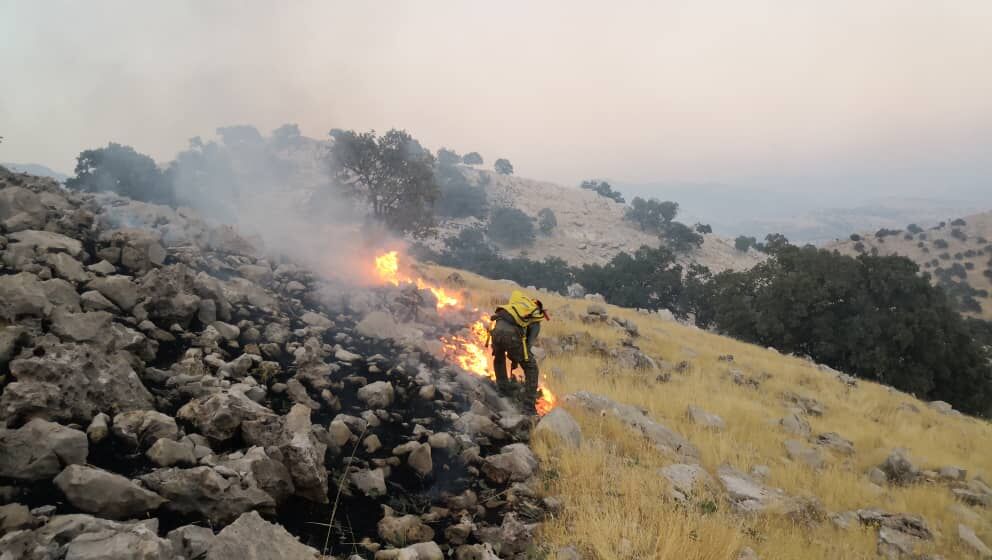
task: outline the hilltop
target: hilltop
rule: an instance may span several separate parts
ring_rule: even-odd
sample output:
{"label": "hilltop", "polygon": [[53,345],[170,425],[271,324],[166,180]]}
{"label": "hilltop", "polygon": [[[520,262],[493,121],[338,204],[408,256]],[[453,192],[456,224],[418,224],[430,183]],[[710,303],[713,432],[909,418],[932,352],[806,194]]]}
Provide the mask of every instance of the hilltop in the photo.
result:
{"label": "hilltop", "polygon": [[[525,256],[538,261],[548,257],[558,257],[573,265],[604,264],[620,252],[632,253],[643,245],[657,247],[661,245],[657,235],[642,230],[632,223],[624,219],[625,205],[589,190],[466,167],[459,167],[471,182],[485,189],[489,206],[512,206],[535,218],[543,208],[550,208],[557,217],[557,227],[548,235],[538,234],[533,245],[517,248],[499,248],[505,256]],[[705,266],[714,272],[730,269],[739,270],[750,268],[765,258],[755,250],[743,253],[734,249],[733,240],[712,234],[705,234],[701,246],[679,256],[678,261],[684,265],[695,263]],[[467,218],[442,220],[439,229],[440,240],[433,244],[438,248],[443,238],[455,235],[465,227],[482,224],[481,219]]]}
{"label": "hilltop", "polygon": [[826,247],[847,255],[870,254],[905,256],[918,264],[922,273],[929,274],[934,284],[941,285],[959,302],[959,306],[966,314],[987,319],[992,318],[992,237],[992,211],[944,221],[936,226],[925,229],[912,224],[899,229],[881,229],[876,231],[853,234],[850,239],[829,243]]}

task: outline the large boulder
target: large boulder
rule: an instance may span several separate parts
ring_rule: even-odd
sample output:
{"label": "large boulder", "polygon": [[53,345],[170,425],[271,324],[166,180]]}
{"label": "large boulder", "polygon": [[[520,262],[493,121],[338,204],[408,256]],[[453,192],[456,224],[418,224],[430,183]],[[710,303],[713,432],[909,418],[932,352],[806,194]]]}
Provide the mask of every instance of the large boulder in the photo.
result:
{"label": "large boulder", "polygon": [[498,484],[504,484],[509,481],[516,482],[525,481],[535,474],[539,465],[538,461],[526,444],[516,443],[502,447],[500,454],[487,456],[482,466],[482,472],[488,479]]}
{"label": "large boulder", "polygon": [[138,274],[145,272],[164,263],[167,253],[160,243],[160,237],[154,230],[125,228],[106,231],[99,236],[98,243],[98,254],[103,258],[114,264],[119,264]]}
{"label": "large boulder", "polygon": [[34,261],[44,261],[49,253],[64,253],[76,258],[80,257],[83,253],[83,246],[78,240],[54,232],[34,230],[25,230],[9,235],[10,242],[3,256],[4,263],[11,268],[20,269]]}
{"label": "large boulder", "polygon": [[323,558],[318,551],[301,543],[281,526],[266,521],[256,512],[252,511],[241,515],[237,520],[220,531],[210,543],[206,552],[205,560],[253,559],[278,560],[316,560]]}
{"label": "large boulder", "polygon": [[232,388],[191,400],[178,411],[177,418],[190,423],[203,435],[218,443],[229,440],[240,432],[243,422],[275,416],[272,411],[248,398],[244,393]]}
{"label": "large boulder", "polygon": [[157,520],[142,522],[120,522],[97,518],[84,514],[56,515],[46,524],[33,530],[14,532],[0,538],[0,557],[4,560],[49,560],[53,558],[63,558],[67,560],[177,560],[171,541],[157,537]]}
{"label": "large boulder", "polygon": [[64,341],[71,342],[88,342],[108,339],[111,335],[112,316],[109,312],[99,311],[75,313],[62,309],[57,309],[51,315],[51,331]]}
{"label": "large boulder", "polygon": [[262,447],[254,446],[243,452],[237,452],[221,457],[218,462],[218,466],[223,466],[236,472],[243,478],[250,480],[274,499],[277,503],[281,503],[289,496],[295,493],[295,489],[292,477],[289,471],[283,463],[270,457]]}
{"label": "large boulder", "polygon": [[82,511],[113,519],[126,519],[136,517],[156,509],[166,501],[162,497],[139,486],[125,477],[99,469],[82,465],[70,465],[54,479],[54,483],[73,506]]}
{"label": "large boulder", "polygon": [[13,275],[0,275],[0,318],[12,322],[23,316],[45,317],[51,312],[53,305],[49,299],[42,282],[37,276],[26,272]]}
{"label": "large boulder", "polygon": [[394,389],[391,383],[383,381],[377,381],[360,388],[357,393],[359,399],[371,408],[387,408],[393,403],[394,397]]}
{"label": "large boulder", "polygon": [[887,476],[888,481],[897,484],[908,484],[914,482],[918,479],[920,474],[919,470],[910,458],[907,450],[899,448],[893,450],[883,463],[879,467]]}
{"label": "large boulder", "polygon": [[181,263],[151,270],[139,280],[139,292],[144,299],[142,303],[150,318],[158,324],[167,325],[177,324],[186,328],[199,310],[200,297],[195,294],[195,274],[185,265]]}
{"label": "large boulder", "polygon": [[0,222],[7,231],[19,231],[44,227],[47,217],[47,210],[38,194],[30,190],[17,186],[7,186],[0,190]]}
{"label": "large boulder", "polygon": [[109,275],[109,276],[97,278],[88,283],[88,288],[98,292],[124,311],[131,311],[138,302],[140,296],[139,295],[138,287],[129,276],[119,275]]}
{"label": "large boulder", "polygon": [[702,467],[696,464],[671,464],[659,469],[658,473],[670,483],[669,496],[680,502],[687,502],[696,492],[700,488],[715,488],[715,482],[711,475]]}
{"label": "large boulder", "polygon": [[18,430],[0,428],[0,477],[26,481],[47,480],[58,474],[65,466],[85,463],[88,455],[88,441],[85,433],[38,418],[34,418]]}
{"label": "large boulder", "polygon": [[179,515],[199,515],[216,524],[226,524],[231,522],[244,512],[258,510],[270,515],[274,513],[276,504],[273,498],[258,486],[253,479],[239,477],[235,472],[233,477],[227,478],[211,467],[203,466],[188,469],[176,468],[158,469],[139,478],[147,487],[169,501],[162,508]]}
{"label": "large boulder", "polygon": [[630,405],[615,402],[606,397],[586,392],[579,392],[565,397],[565,401],[575,404],[595,413],[613,417],[629,427],[633,431],[641,434],[647,439],[661,452],[679,459],[685,462],[698,462],[700,455],[699,451],[694,445],[681,435],[649,417],[641,410]]}
{"label": "large boulder", "polygon": [[8,385],[0,398],[0,418],[6,418],[8,424],[21,418],[35,416],[56,420],[89,422],[98,412],[114,414],[131,410],[152,409],[152,397],[130,364],[129,355],[123,352],[101,352],[96,347],[82,344],[45,342],[34,349],[30,356],[16,359],[10,363],[11,372],[16,380]]}
{"label": "large boulder", "polygon": [[283,456],[283,462],[291,474],[297,495],[318,503],[327,503],[328,480],[324,460],[326,445],[318,440],[312,432],[310,418],[311,410],[304,405],[296,404],[285,417],[268,416],[255,420],[245,421],[242,428],[244,440],[250,445],[278,448]]}
{"label": "large boulder", "polygon": [[582,435],[580,426],[569,413],[562,408],[559,407],[552,410],[540,419],[535,429],[535,433],[543,433],[552,434],[563,442],[573,447],[577,447],[581,445],[582,439]]}

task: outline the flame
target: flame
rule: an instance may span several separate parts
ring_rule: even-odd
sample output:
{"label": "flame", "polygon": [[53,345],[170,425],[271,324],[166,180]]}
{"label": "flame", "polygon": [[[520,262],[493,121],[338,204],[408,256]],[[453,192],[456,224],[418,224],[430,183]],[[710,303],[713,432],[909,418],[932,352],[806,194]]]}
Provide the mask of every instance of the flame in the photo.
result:
{"label": "flame", "polygon": [[[444,358],[468,372],[495,381],[495,373],[492,367],[491,354],[488,350],[491,324],[488,314],[481,314],[480,318],[467,327],[464,333],[441,337]],[[462,304],[458,299],[450,295],[442,288],[430,285],[421,278],[410,278],[400,271],[399,255],[397,251],[390,251],[375,257],[374,262],[376,274],[384,282],[398,287],[401,283],[413,283],[420,289],[430,290],[437,299],[437,308],[439,312],[447,308],[462,309]],[[555,407],[557,399],[542,381],[538,386],[539,395],[536,405],[536,412],[542,416]],[[510,375],[523,382],[523,373],[510,372]]]}

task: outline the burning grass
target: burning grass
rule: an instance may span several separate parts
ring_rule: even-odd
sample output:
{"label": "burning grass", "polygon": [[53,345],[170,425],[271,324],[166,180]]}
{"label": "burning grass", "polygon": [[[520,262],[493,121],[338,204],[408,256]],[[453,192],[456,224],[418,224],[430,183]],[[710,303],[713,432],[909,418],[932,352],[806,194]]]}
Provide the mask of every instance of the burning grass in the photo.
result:
{"label": "burning grass", "polygon": [[[769,483],[795,495],[816,495],[830,512],[870,507],[922,515],[940,536],[918,552],[937,552],[948,558],[973,558],[957,537],[957,523],[969,524],[986,543],[992,543],[992,517],[987,510],[956,503],[945,484],[875,488],[863,473],[881,462],[894,447],[905,447],[923,469],[954,465],[968,469],[968,476],[992,477],[992,424],[971,418],[940,415],[916,399],[864,380],[852,390],[807,362],[665,320],[610,306],[608,313],[636,321],[641,334],[637,344],[648,354],[671,362],[690,361],[689,371],[661,384],[645,373],[622,370],[603,375],[606,359],[583,350],[547,358],[541,362],[542,374],[560,370],[545,382],[558,396],[585,389],[639,407],[684,435],[701,449],[703,464],[711,472],[725,462],[746,471],[759,464],[770,467]],[[532,443],[543,463],[547,493],[563,498],[565,513],[544,525],[543,538],[550,547],[573,545],[590,558],[729,559],[743,546],[753,547],[763,560],[877,558],[875,530],[859,528],[841,531],[828,521],[808,528],[776,517],[744,518],[731,514],[718,496],[702,497],[686,509],[664,499],[665,483],[655,470],[670,462],[641,439],[609,420],[572,410],[586,437],[581,448],[572,450],[539,438]],[[857,453],[849,458],[833,457],[825,470],[815,471],[786,460],[782,441],[791,437],[776,427],[775,421],[787,412],[780,395],[784,390],[814,396],[827,407],[823,416],[810,418],[814,433],[834,431],[853,441]],[[588,325],[569,317],[585,310],[587,303],[541,294],[555,317],[542,331],[542,337],[584,333],[615,347],[623,335],[616,329],[600,324]],[[507,295],[508,285],[461,272],[473,301],[487,303]],[[685,419],[686,406],[693,404],[724,417],[728,427],[720,433],[702,429]],[[726,374],[731,367],[752,375],[770,374],[758,390],[734,384]],[[446,277],[451,271],[438,268],[426,276]],[[733,364],[718,361],[718,355],[734,354]],[[904,403],[914,404],[920,412],[905,410]]]}
{"label": "burning grass", "polygon": [[[495,380],[492,355],[489,347],[491,324],[488,311],[484,312],[461,301],[442,287],[440,282],[430,282],[414,272],[402,262],[398,251],[391,250],[374,257],[373,266],[374,273],[380,282],[396,286],[403,284],[414,284],[418,289],[431,291],[437,301],[436,307],[439,313],[454,310],[470,309],[478,314],[479,319],[467,325],[462,334],[455,334],[441,338],[444,356],[451,363],[457,365],[467,372]],[[544,415],[556,405],[556,398],[547,385],[546,381],[542,379],[538,386],[539,396],[536,405],[537,414]],[[524,374],[515,370],[509,373],[522,383]]]}

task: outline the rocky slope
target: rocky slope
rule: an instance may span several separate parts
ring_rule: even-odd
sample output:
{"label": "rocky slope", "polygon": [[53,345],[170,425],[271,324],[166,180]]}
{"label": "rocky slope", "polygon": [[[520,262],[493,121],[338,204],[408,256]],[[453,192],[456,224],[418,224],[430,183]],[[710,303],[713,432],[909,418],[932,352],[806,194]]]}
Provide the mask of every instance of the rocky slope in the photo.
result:
{"label": "rocky slope", "polygon": [[[550,235],[538,234],[534,245],[520,249],[505,249],[504,253],[514,256],[524,254],[540,261],[547,257],[558,257],[573,265],[592,264],[604,264],[621,251],[632,253],[642,245],[659,246],[658,236],[642,231],[623,218],[625,206],[588,190],[466,168],[465,172],[473,182],[484,186],[490,206],[512,205],[534,218],[542,208],[552,208],[559,224]],[[748,268],[763,260],[762,254],[753,251],[742,253],[734,249],[733,240],[710,234],[705,236],[702,246],[678,258],[682,264],[697,263],[706,266],[715,272],[731,269],[740,270]],[[464,227],[481,223],[473,218],[446,221],[440,225],[440,238],[455,235]]]}
{"label": "rocky slope", "polygon": [[826,247],[852,256],[862,253],[876,253],[882,255],[898,255],[907,257],[919,265],[921,272],[929,273],[933,282],[961,295],[971,294],[981,308],[966,310],[970,314],[992,320],[992,240],[992,212],[984,212],[942,222],[937,226],[912,232],[905,227],[890,230],[886,235],[879,237],[878,231],[856,234],[857,240],[851,239],[836,242]]}
{"label": "rocky slope", "polygon": [[495,394],[487,382],[441,362],[437,338],[468,323],[471,314],[439,316],[429,292],[400,287],[366,288],[318,276],[286,260],[269,259],[229,228],[209,226],[192,214],[110,196],[69,193],[49,180],[0,170],[0,559],[124,559],[317,558],[327,554],[376,559],[511,558],[525,552],[536,524],[554,504],[536,492],[537,461],[526,444],[531,423]]}

